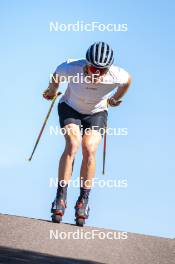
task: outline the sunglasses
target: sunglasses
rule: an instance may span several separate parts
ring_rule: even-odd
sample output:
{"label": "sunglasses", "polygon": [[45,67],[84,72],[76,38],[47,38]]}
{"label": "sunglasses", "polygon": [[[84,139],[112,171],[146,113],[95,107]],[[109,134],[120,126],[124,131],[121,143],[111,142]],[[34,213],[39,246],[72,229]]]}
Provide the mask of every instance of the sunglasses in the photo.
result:
{"label": "sunglasses", "polygon": [[93,74],[96,74],[100,76],[105,74],[108,70],[108,68],[97,68],[91,65],[88,65],[88,67],[89,71]]}

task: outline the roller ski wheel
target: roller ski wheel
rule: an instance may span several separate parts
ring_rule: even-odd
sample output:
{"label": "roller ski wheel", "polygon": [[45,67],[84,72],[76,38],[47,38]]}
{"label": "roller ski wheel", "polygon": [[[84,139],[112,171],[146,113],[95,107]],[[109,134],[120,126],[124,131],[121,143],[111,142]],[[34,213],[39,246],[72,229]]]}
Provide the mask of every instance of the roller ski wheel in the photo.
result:
{"label": "roller ski wheel", "polygon": [[76,220],[76,225],[82,227],[83,227],[85,223],[85,219],[83,218],[77,217],[79,218],[76,218],[75,222]]}
{"label": "roller ski wheel", "polygon": [[52,218],[52,222],[56,223],[60,223],[62,220],[63,215],[64,217],[65,208],[67,207],[66,203],[66,199],[65,201],[61,196],[60,198],[56,198],[52,204],[51,213],[52,213],[51,218]]}
{"label": "roller ski wheel", "polygon": [[62,221],[62,217],[63,216],[54,214],[50,217],[52,218],[52,222],[55,223],[60,223]]}
{"label": "roller ski wheel", "polygon": [[85,223],[86,219],[88,219],[90,209],[88,205],[88,199],[81,198],[83,199],[78,199],[78,200],[75,206],[75,221],[77,226],[79,226],[83,227]]}

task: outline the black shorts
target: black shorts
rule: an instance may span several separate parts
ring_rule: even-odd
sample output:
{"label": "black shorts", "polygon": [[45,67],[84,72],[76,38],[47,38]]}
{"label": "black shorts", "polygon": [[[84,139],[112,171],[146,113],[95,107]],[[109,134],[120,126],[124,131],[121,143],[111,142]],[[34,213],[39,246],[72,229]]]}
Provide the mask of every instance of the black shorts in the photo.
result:
{"label": "black shorts", "polygon": [[78,112],[74,109],[64,102],[58,104],[58,112],[60,124],[61,129],[62,128],[66,125],[72,123],[80,126],[80,130],[81,128],[84,135],[85,130],[90,128],[98,131],[101,132],[102,136],[104,133],[104,128],[106,127],[107,123],[108,112],[106,110],[95,113],[90,115],[88,114],[83,114]]}

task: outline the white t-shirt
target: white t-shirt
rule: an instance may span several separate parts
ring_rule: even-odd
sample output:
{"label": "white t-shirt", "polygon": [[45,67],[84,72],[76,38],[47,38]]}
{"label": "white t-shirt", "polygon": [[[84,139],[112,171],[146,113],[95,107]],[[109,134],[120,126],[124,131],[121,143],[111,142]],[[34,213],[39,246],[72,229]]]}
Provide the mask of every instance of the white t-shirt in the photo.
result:
{"label": "white t-shirt", "polygon": [[84,68],[86,64],[86,59],[76,60],[71,60],[71,59],[58,66],[55,72],[60,76],[62,81],[66,81],[64,80],[67,79],[68,83],[67,89],[62,97],[61,96],[60,103],[65,102],[71,107],[77,111],[83,114],[92,114],[101,111],[107,110],[107,101],[106,99],[110,97],[112,93],[114,93],[119,86],[128,82],[129,74],[123,69],[116,66],[112,65],[107,73],[101,78],[99,83],[91,83],[87,77],[84,72]]}

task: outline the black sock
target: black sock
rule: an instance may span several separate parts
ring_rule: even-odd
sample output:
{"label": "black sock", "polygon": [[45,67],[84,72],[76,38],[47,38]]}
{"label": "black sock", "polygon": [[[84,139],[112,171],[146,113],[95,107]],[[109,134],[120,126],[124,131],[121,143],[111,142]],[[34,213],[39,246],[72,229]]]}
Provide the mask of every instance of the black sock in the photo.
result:
{"label": "black sock", "polygon": [[68,184],[67,184],[63,186],[61,186],[58,182],[58,185],[56,197],[59,198],[60,196],[64,197],[62,198],[66,200],[67,196],[67,190]]}
{"label": "black sock", "polygon": [[91,190],[90,188],[88,189],[81,187],[80,190],[80,194],[79,198],[82,199],[80,198],[88,199],[89,195],[89,194]]}

